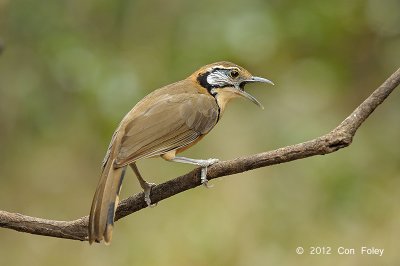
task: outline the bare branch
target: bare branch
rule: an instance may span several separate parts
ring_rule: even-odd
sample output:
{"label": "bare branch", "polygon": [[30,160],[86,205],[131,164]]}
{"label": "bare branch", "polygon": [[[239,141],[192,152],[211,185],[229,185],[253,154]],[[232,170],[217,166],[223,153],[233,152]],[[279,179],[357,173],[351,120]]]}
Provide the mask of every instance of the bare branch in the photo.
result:
{"label": "bare branch", "polygon": [[[208,179],[214,179],[220,177],[239,173],[258,168],[287,162],[312,156],[328,154],[350,145],[357,130],[369,116],[390,94],[400,84],[400,69],[398,69],[338,126],[330,132],[322,136],[309,141],[254,155],[242,157],[227,161],[220,162],[208,168]],[[4,211],[0,211],[0,227],[2,227],[33,234],[77,240],[87,240],[87,233],[88,215],[73,221],[58,221],[42,219]],[[200,167],[186,174],[158,185],[152,188],[151,201],[155,203],[185,191],[201,185],[200,176]],[[144,198],[143,191],[120,202],[116,214],[116,221],[128,215],[147,207]]]}

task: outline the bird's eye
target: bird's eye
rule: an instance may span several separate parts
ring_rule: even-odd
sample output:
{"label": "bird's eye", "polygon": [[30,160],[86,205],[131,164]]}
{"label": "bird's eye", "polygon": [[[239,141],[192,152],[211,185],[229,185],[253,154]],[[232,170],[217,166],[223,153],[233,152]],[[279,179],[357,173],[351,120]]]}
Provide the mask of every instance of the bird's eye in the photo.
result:
{"label": "bird's eye", "polygon": [[231,78],[237,78],[239,76],[239,72],[236,70],[232,70],[232,72],[231,70],[229,74]]}

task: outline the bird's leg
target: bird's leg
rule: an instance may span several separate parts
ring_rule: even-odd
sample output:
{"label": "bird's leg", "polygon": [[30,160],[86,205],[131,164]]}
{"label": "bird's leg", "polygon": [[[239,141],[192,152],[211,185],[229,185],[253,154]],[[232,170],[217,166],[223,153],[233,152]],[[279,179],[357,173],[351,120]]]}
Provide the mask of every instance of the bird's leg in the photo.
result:
{"label": "bird's leg", "polygon": [[212,187],[208,185],[207,174],[207,167],[212,165],[218,162],[220,160],[211,158],[206,160],[198,159],[194,159],[183,157],[175,157],[171,159],[171,161],[183,163],[193,164],[202,167],[201,172],[201,182],[206,188]]}
{"label": "bird's leg", "polygon": [[137,167],[135,162],[134,162],[130,164],[130,166],[134,172],[140,184],[140,185],[144,191],[145,199],[146,204],[151,207],[156,206],[156,204],[152,205],[151,202],[150,196],[151,188],[157,184],[153,183],[150,183],[143,179]]}

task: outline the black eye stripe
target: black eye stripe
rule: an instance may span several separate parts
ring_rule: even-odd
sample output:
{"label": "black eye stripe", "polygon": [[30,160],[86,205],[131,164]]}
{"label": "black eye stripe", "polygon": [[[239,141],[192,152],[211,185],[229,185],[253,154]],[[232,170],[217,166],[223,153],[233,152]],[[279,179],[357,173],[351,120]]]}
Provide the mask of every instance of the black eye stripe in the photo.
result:
{"label": "black eye stripe", "polygon": [[231,67],[227,68],[221,67],[215,67],[210,70],[212,72],[216,71],[220,70],[218,71],[222,70],[226,71],[230,71],[235,70],[233,71],[238,71],[240,70],[236,67]]}
{"label": "black eye stripe", "polygon": [[197,80],[200,85],[205,88],[209,91],[212,89],[212,85],[208,83],[207,78],[210,73],[211,72],[206,72],[202,74],[200,74],[198,75]]}

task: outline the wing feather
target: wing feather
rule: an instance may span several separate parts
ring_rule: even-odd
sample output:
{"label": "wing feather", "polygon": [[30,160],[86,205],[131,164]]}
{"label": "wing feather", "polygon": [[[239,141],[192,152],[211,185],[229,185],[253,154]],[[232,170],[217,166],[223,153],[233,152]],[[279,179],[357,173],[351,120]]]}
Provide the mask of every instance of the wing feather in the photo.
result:
{"label": "wing feather", "polygon": [[153,103],[146,109],[142,111],[140,115],[130,119],[122,129],[124,132],[115,165],[119,167],[126,165],[140,159],[148,158],[166,153],[189,145],[202,135],[208,133],[216,123],[218,118],[218,107],[212,95],[183,93],[174,96],[168,95],[163,95],[153,100]]}

